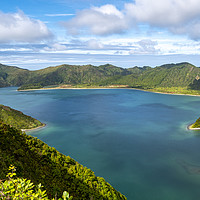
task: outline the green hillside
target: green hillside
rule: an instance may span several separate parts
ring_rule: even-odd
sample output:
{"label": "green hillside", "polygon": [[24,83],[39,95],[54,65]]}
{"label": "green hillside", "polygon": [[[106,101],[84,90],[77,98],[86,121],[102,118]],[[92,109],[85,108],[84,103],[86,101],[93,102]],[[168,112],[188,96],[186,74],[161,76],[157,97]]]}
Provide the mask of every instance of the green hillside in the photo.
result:
{"label": "green hillside", "polygon": [[117,67],[108,64],[104,65],[98,67],[90,65],[78,66],[80,65],[62,65],[54,67],[49,67],[44,69],[33,71],[26,70],[15,67],[8,66],[4,65],[0,65],[0,87],[11,86],[23,86],[23,88],[37,88],[51,85],[68,84],[76,85],[79,84],[86,84],[88,85],[93,84],[97,84],[101,81],[113,76],[118,75],[123,75],[132,74],[129,70]]}
{"label": "green hillside", "polygon": [[200,128],[200,118],[198,118],[195,123],[190,126],[191,129],[195,128],[194,129],[196,128]]}
{"label": "green hillside", "polygon": [[0,103],[0,121],[9,125],[15,128],[20,129],[31,129],[39,127],[44,126],[44,124],[37,120],[31,117],[26,115],[19,111],[13,109],[7,106],[1,105]]}
{"label": "green hillside", "polygon": [[[60,153],[54,148],[49,146],[40,140],[31,136],[29,136],[14,128],[1,122],[0,123],[0,156],[1,160],[0,165],[0,180],[6,179],[6,175],[8,172],[8,168],[12,163],[17,169],[16,173],[20,177],[30,179],[35,185],[42,184],[47,192],[49,198],[55,197],[55,195],[62,196],[63,191],[68,191],[72,195],[74,200],[92,199],[97,200],[115,200],[126,199],[123,195],[118,192],[108,183],[104,179],[100,177],[96,177],[93,172],[89,169],[81,165],[77,162],[71,158]],[[66,143],[67,146],[67,140]]]}
{"label": "green hillside", "polygon": [[199,94],[200,84],[200,68],[197,67],[189,63],[183,62],[185,63],[172,64],[168,64],[160,66],[153,68],[147,66],[143,67],[135,67],[126,69],[118,67],[108,64],[99,66],[87,65],[79,66],[81,65],[61,65],[54,67],[49,67],[44,69],[33,71],[22,69],[15,67],[0,65],[0,87],[11,86],[20,86],[19,90],[30,89],[36,89],[51,86],[56,87],[54,86],[66,85],[70,87],[104,87],[114,85],[125,85],[131,88],[138,88],[148,90],[161,92],[178,93],[195,94]]}
{"label": "green hillside", "polygon": [[27,78],[29,75],[30,71],[25,69],[21,69],[17,67],[9,66],[0,64],[0,87],[13,86],[19,86],[25,83]]}
{"label": "green hillside", "polygon": [[43,87],[49,85],[56,85],[69,84],[73,86],[79,85],[94,86],[124,85],[128,85],[129,87],[145,89],[167,88],[178,87],[184,88],[187,90],[199,90],[200,86],[200,82],[198,81],[200,76],[200,68],[188,63],[181,63],[177,64],[170,64],[157,67],[153,68],[149,67],[145,67],[141,68],[137,67],[126,69],[119,68],[111,65],[107,65],[96,67],[90,65],[86,66],[71,66],[65,65],[58,67],[49,68],[33,72],[38,74],[29,81],[29,85],[24,85],[20,89],[37,88]]}
{"label": "green hillside", "polygon": [[[129,75],[120,77],[113,83],[120,84],[128,84],[133,87],[147,88],[164,87],[187,87],[193,89],[192,85],[196,79],[200,76],[200,68],[195,67],[195,66],[188,63],[180,63],[178,64],[165,65],[158,67],[152,68],[148,67],[144,69],[140,69],[139,68],[138,73],[133,73]],[[105,82],[109,82],[108,80]],[[104,83],[103,80],[102,83]]]}

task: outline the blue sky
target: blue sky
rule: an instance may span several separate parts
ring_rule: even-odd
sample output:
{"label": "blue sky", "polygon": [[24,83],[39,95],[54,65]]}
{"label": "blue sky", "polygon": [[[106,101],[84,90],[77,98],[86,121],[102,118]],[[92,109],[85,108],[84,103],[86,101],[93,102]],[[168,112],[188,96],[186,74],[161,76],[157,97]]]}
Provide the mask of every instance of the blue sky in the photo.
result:
{"label": "blue sky", "polygon": [[199,0],[118,0],[76,0],[72,1],[66,0],[8,0],[0,2],[0,63],[17,66],[33,70],[61,64],[92,64],[97,65],[109,63],[122,67],[143,66],[155,66],[167,63],[188,62],[200,66],[200,11]]}

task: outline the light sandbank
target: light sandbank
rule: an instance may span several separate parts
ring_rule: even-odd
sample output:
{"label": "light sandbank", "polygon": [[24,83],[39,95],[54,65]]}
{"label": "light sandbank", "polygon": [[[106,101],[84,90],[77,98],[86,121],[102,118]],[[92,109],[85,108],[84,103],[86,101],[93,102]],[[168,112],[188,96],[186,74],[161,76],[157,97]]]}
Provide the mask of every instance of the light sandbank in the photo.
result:
{"label": "light sandbank", "polygon": [[41,129],[47,126],[45,125],[47,124],[43,124],[43,125],[35,128],[29,129],[21,129],[22,132],[27,132]]}
{"label": "light sandbank", "polygon": [[192,125],[194,124],[189,124],[187,127],[188,130],[200,130],[200,128],[192,128]]}
{"label": "light sandbank", "polygon": [[98,87],[78,87],[80,88],[76,87],[61,87],[63,86],[55,87],[44,88],[34,89],[18,90],[19,91],[32,91],[37,90],[35,91],[40,90],[48,90],[65,89],[80,90],[84,89],[82,90],[89,89],[130,89],[142,91],[154,93],[160,94],[173,95],[190,96],[194,96],[199,97],[200,95],[185,94],[165,92],[161,92],[150,90],[141,89],[128,87],[128,85],[117,85],[119,86],[114,86]]}

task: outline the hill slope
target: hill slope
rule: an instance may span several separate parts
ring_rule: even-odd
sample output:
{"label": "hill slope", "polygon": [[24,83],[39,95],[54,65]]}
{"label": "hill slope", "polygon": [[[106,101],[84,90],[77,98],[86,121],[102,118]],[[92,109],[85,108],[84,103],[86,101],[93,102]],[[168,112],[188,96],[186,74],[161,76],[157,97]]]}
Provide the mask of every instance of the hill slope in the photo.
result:
{"label": "hill slope", "polygon": [[68,156],[66,156],[60,153],[54,148],[50,147],[46,144],[40,140],[31,136],[25,134],[20,131],[0,122],[0,155],[1,159],[0,166],[0,180],[6,179],[7,170],[11,163],[17,168],[17,172],[18,176],[26,178],[31,180],[35,185],[41,183],[47,191],[49,198],[53,198],[57,194],[58,196],[62,196],[62,192],[66,190],[72,195],[74,200],[88,199],[101,200],[114,200],[112,199],[122,200],[126,199],[123,195],[118,192],[109,184],[101,177],[96,177],[93,172],[89,169],[81,165]]}
{"label": "hill slope", "polygon": [[0,64],[0,87],[13,86],[19,86],[25,83],[28,76],[29,76],[30,72],[30,71],[25,69],[21,69],[17,67],[9,66]]}
{"label": "hill slope", "polygon": [[4,65],[0,65],[0,87],[11,86],[20,86],[25,85],[25,87],[31,87],[35,88],[42,87],[50,85],[69,84],[94,84],[106,79],[106,78],[111,77],[117,75],[123,75],[132,74],[129,70],[117,67],[108,64],[104,65],[98,67],[90,65],[78,66],[80,65],[62,65],[54,67],[49,67],[44,69],[33,71],[26,70],[15,67],[8,66]]}
{"label": "hill slope", "polygon": [[31,117],[26,115],[19,111],[13,109],[7,106],[1,105],[0,103],[0,121],[9,125],[15,128],[20,129],[31,129],[39,127],[44,126],[44,124],[37,120]]}
{"label": "hill slope", "polygon": [[[195,66],[188,63],[181,63],[177,64],[165,65],[159,67],[151,68],[139,69],[138,73],[133,73],[129,75],[123,76],[115,80],[113,83],[118,84],[128,84],[129,86],[136,87],[145,88],[166,87],[187,87],[193,89],[195,89],[191,87],[195,80],[199,79],[200,73],[200,68],[195,67]],[[108,79],[106,84],[109,82]],[[102,81],[103,85],[104,81]],[[111,77],[110,80],[112,79]]]}
{"label": "hill slope", "polygon": [[35,78],[29,81],[28,89],[31,85],[33,86],[39,84],[39,88],[48,85],[66,84],[75,85],[81,84],[90,85],[106,86],[111,85],[127,85],[130,87],[146,89],[152,89],[160,87],[164,88],[171,87],[185,87],[186,89],[199,90],[200,88],[200,81],[198,81],[200,76],[200,69],[191,64],[187,63],[180,63],[178,64],[171,64],[165,65],[158,67],[153,68],[147,67],[140,68],[136,67],[127,69],[124,69],[109,65],[96,67],[92,66],[62,66],[57,69],[53,68],[56,71],[52,72],[46,73],[48,68],[43,70],[44,75],[39,75],[37,79]]}
{"label": "hill slope", "polygon": [[168,64],[153,68],[147,66],[142,68],[136,67],[125,69],[108,64],[99,66],[86,65],[82,66],[76,65],[62,65],[54,67],[49,67],[44,69],[33,71],[26,70],[15,67],[0,65],[0,87],[11,86],[21,86],[19,90],[28,89],[35,89],[53,85],[68,85],[72,87],[90,86],[92,87],[98,86],[121,85],[127,85],[130,87],[145,89],[149,89],[166,88],[179,87],[183,88],[187,90],[200,90],[200,68],[186,62],[184,63],[172,64]]}
{"label": "hill slope", "polygon": [[38,120],[31,117],[22,113],[22,112],[15,110],[7,106],[1,105],[0,103],[0,121],[13,127],[19,129],[31,129],[43,126],[45,125],[39,121]]}

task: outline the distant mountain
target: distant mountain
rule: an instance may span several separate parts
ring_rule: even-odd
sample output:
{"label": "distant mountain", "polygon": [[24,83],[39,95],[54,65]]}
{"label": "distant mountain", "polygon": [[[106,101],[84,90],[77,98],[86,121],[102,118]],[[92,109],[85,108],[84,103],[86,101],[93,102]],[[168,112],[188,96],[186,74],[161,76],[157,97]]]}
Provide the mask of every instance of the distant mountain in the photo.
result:
{"label": "distant mountain", "polygon": [[196,67],[193,65],[189,63],[180,63],[178,64],[172,64],[164,65],[157,67],[153,68],[149,68],[149,67],[144,70],[140,70],[138,74],[134,73],[126,76],[120,77],[117,81],[116,79],[115,83],[120,84],[127,84],[132,87],[136,87],[146,89],[152,89],[158,87],[186,87],[189,89],[200,89],[198,86],[194,87],[194,83],[199,79],[200,75],[200,68]]}
{"label": "distant mountain", "polygon": [[4,65],[0,64],[0,87],[13,86],[19,86],[25,83],[26,80],[29,75],[30,71],[25,69],[23,69],[16,67]]}
{"label": "distant mountain", "polygon": [[41,70],[31,71],[14,67],[4,65],[0,65],[0,87],[11,86],[19,86],[26,85],[40,87],[51,85],[66,84],[93,84],[106,79],[108,77],[119,75],[123,75],[132,74],[129,70],[113,66],[113,65],[106,64],[98,67],[90,65],[79,66],[77,65],[62,65],[54,67],[49,67]]}
{"label": "distant mountain", "polygon": [[188,89],[199,90],[200,88],[200,68],[197,67],[189,63],[185,62],[184,63],[172,64],[168,64],[152,68],[148,66],[142,67],[135,67],[126,69],[118,67],[108,64],[99,66],[87,65],[80,66],[78,65],[61,65],[54,67],[49,67],[41,70],[31,71],[14,67],[4,65],[0,65],[0,87],[11,86],[21,86],[20,90],[34,88],[36,89],[52,85],[61,85],[65,84],[73,86],[81,85],[90,86],[97,86],[120,85],[127,85],[130,87],[146,89],[152,89],[160,87],[164,88],[175,87],[183,87]]}

